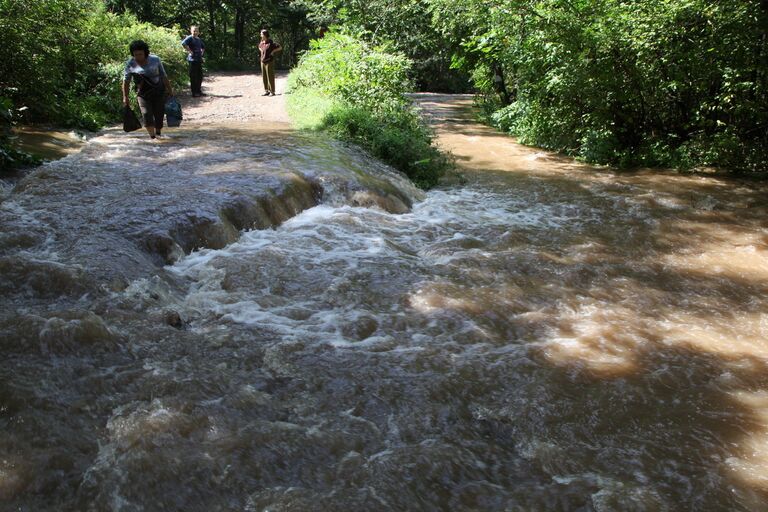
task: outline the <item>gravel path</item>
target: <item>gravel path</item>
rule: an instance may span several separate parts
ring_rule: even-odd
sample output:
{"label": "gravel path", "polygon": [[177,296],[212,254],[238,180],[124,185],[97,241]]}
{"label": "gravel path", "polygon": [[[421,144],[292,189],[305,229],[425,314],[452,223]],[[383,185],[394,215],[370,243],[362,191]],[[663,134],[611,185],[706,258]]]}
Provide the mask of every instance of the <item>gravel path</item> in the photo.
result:
{"label": "gravel path", "polygon": [[278,73],[276,77],[276,96],[263,96],[264,90],[261,75],[251,72],[218,72],[205,76],[203,82],[203,92],[208,96],[192,98],[188,87],[178,93],[178,98],[182,105],[185,123],[203,124],[208,123],[244,123],[258,121],[277,123],[290,123],[286,110],[284,95],[287,73]]}

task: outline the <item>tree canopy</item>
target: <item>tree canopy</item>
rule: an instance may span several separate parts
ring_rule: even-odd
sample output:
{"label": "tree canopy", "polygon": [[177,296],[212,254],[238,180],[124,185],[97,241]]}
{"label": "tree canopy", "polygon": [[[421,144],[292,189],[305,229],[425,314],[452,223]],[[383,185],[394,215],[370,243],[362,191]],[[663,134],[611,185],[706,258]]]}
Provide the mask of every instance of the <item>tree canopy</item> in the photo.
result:
{"label": "tree canopy", "polygon": [[293,68],[311,41],[331,25],[366,43],[387,47],[409,59],[409,80],[417,89],[453,92],[476,91],[485,119],[524,142],[580,157],[586,161],[622,165],[655,165],[684,167],[713,166],[765,174],[768,160],[768,0],[644,0],[365,0],[203,0],[0,0],[0,26],[4,33],[5,57],[0,63],[0,119],[19,117],[94,128],[116,115],[114,87],[130,38],[146,38],[169,65],[178,67],[177,79],[184,80],[178,42],[192,23],[198,25],[205,40],[209,67],[257,69],[259,29],[267,27],[284,48],[277,65]]}
{"label": "tree canopy", "polygon": [[649,0],[642,2],[623,0],[469,0],[459,3],[446,0],[429,0],[433,23],[446,36],[461,37],[456,64],[472,71],[476,87],[486,95],[486,108],[492,120],[501,128],[520,136],[522,141],[581,156],[589,161],[623,164],[676,165],[683,167],[718,165],[752,171],[765,171],[768,123],[768,0],[734,0],[726,3],[701,0]]}

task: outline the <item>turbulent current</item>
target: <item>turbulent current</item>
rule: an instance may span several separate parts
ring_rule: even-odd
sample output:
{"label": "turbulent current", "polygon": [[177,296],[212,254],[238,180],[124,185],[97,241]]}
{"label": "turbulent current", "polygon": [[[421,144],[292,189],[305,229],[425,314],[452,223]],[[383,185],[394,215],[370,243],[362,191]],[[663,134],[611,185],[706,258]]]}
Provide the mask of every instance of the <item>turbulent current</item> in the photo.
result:
{"label": "turbulent current", "polygon": [[462,169],[462,181],[421,194],[399,175],[352,148],[305,135],[259,132],[258,128],[182,130],[158,145],[113,131],[91,140],[81,152],[48,164],[3,190],[0,205],[0,510],[127,511],[760,511],[768,508],[768,202],[764,185],[709,176],[684,176],[658,171],[617,172],[583,166],[518,145],[466,120],[460,101],[425,95],[418,99]]}

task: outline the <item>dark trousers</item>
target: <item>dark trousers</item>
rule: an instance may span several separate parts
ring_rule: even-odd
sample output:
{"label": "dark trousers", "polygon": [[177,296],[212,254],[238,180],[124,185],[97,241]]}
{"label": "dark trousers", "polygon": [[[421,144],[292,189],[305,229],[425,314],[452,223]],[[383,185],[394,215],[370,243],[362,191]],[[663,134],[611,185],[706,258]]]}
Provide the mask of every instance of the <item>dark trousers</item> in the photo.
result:
{"label": "dark trousers", "polygon": [[164,94],[160,93],[147,98],[140,96],[138,98],[139,107],[144,119],[144,126],[146,127],[154,125],[156,130],[161,130],[163,126],[163,121],[165,112],[164,107],[165,103],[164,98]]}
{"label": "dark trousers", "polygon": [[193,95],[202,93],[201,86],[203,77],[202,62],[200,61],[189,61],[189,72],[191,91]]}

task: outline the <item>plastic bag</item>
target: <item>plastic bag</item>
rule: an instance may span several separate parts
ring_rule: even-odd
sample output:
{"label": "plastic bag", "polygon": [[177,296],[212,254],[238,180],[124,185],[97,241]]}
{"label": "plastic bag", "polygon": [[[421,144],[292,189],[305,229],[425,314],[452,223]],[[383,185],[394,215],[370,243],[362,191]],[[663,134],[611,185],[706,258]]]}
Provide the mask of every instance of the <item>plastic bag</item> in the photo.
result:
{"label": "plastic bag", "polygon": [[169,127],[179,127],[183,118],[181,105],[176,98],[172,96],[167,99],[164,107],[166,116],[166,122]]}
{"label": "plastic bag", "polygon": [[137,130],[142,127],[141,123],[129,105],[125,105],[123,111],[123,128],[125,132],[129,132]]}

